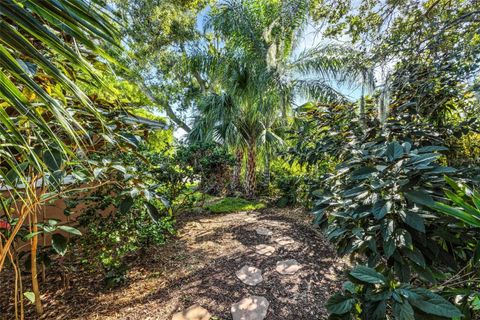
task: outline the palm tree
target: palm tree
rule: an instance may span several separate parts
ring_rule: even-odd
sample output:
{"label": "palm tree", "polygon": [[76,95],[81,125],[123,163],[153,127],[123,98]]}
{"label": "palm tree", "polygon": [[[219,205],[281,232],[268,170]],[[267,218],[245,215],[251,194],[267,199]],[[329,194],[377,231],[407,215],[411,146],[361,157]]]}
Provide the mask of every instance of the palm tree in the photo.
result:
{"label": "palm tree", "polygon": [[[299,95],[325,102],[348,100],[330,85],[329,79],[348,73],[353,77],[360,68],[349,62],[350,49],[333,45],[311,49],[293,59],[292,54],[295,42],[295,35],[307,19],[307,0],[299,0],[286,2],[270,1],[248,1],[228,1],[215,8],[209,24],[222,38],[222,58],[214,76],[221,78],[220,94],[213,94],[217,96],[228,96],[231,103],[229,109],[229,117],[224,117],[225,104],[219,103],[222,99],[211,99],[208,95],[204,101],[210,107],[199,110],[200,114],[194,127],[201,128],[204,133],[212,130],[218,138],[226,139],[218,129],[224,127],[229,129],[229,134],[238,136],[227,139],[234,144],[239,143],[238,149],[247,148],[247,168],[245,176],[246,195],[251,197],[255,195],[257,158],[260,147],[268,145],[263,143],[271,140],[277,143],[280,137],[272,134],[271,128],[274,123],[278,125],[286,121],[293,108],[295,98]],[[269,166],[268,156],[265,164]]]}

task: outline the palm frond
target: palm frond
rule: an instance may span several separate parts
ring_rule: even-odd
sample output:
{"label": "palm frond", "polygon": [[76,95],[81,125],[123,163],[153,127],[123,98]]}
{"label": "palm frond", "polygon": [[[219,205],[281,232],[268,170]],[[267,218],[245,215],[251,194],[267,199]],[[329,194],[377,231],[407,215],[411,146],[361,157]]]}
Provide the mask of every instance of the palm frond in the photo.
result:
{"label": "palm frond", "polygon": [[[100,130],[108,131],[103,117],[97,108],[81,89],[75,83],[75,73],[86,75],[98,84],[102,84],[95,68],[85,56],[99,56],[108,61],[116,61],[102,49],[100,43],[108,43],[119,49],[119,34],[111,14],[94,1],[80,0],[31,0],[21,1],[5,0],[0,2],[0,104],[0,140],[9,142],[9,149],[1,148],[2,160],[8,162],[10,169],[14,170],[19,164],[16,159],[22,159],[40,171],[48,169],[34,151],[32,143],[44,149],[55,148],[59,150],[66,156],[72,156],[73,152],[64,141],[70,141],[81,147],[87,133],[77,119],[72,107],[63,96],[72,95],[76,98],[72,103],[83,107],[78,109],[79,114],[86,115],[100,124]],[[9,154],[15,149],[15,157],[6,160]],[[26,127],[31,134],[31,138],[24,137]],[[52,93],[51,86],[62,86]]]}
{"label": "palm frond", "polygon": [[349,101],[347,97],[333,87],[328,81],[315,79],[299,79],[295,80],[294,87],[296,94],[303,97],[308,100],[315,100],[320,102],[329,103],[339,102],[342,103]]}

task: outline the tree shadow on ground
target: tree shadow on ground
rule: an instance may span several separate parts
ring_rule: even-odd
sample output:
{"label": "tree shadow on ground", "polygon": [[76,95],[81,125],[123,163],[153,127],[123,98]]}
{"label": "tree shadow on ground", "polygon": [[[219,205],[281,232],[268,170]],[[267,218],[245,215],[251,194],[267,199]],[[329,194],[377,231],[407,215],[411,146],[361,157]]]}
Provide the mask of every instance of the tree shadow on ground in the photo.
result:
{"label": "tree shadow on ground", "polygon": [[[175,312],[185,309],[197,303],[221,319],[231,319],[230,307],[245,297],[253,295],[265,297],[270,303],[266,319],[318,319],[327,318],[324,305],[331,293],[339,289],[340,285],[341,264],[324,238],[301,221],[272,210],[265,209],[255,214],[238,213],[225,215],[207,215],[182,221],[180,231],[185,235],[161,248],[154,248],[132,265],[134,271],[128,284],[106,293],[99,293],[100,286],[93,277],[90,284],[84,282],[84,276],[76,278],[73,289],[62,292],[57,290],[55,298],[50,299],[57,305],[46,305],[48,319],[160,319],[170,319]],[[248,286],[235,277],[235,272],[245,265],[255,266],[262,271],[263,282],[255,286]],[[281,275],[275,270],[277,261],[295,258],[303,267],[295,275]],[[268,244],[277,248],[272,256],[256,255],[255,247],[259,244]],[[291,237],[296,242],[280,247],[274,240],[279,237]],[[272,230],[273,236],[260,236],[254,230],[260,226]],[[48,296],[56,293],[49,289]]]}

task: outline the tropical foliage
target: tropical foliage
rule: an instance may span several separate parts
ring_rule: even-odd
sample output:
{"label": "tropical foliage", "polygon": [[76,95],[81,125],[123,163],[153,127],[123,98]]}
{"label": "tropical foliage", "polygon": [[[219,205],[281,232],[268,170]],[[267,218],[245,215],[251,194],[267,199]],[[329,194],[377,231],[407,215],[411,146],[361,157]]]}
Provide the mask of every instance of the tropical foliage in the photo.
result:
{"label": "tropical foliage", "polygon": [[[382,1],[320,0],[164,0],[2,0],[0,10],[0,273],[11,275],[13,318],[26,319],[25,304],[29,300],[39,317],[43,312],[41,288],[50,269],[63,276],[78,266],[102,271],[106,285],[112,288],[127,281],[128,257],[175,238],[176,219],[186,213],[206,212],[215,213],[258,210],[266,206],[303,206],[312,211],[313,219],[342,256],[348,256],[352,263],[342,290],[332,295],[326,306],[332,319],[476,319],[480,308],[480,169],[480,68],[479,5],[477,0]],[[61,216],[50,217],[48,211],[57,210]]]}

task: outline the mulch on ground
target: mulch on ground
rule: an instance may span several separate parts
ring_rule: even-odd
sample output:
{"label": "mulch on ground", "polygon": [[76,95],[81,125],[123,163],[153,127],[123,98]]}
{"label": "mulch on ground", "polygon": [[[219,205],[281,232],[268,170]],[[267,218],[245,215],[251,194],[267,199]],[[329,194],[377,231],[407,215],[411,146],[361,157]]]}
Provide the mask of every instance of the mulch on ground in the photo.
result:
{"label": "mulch on ground", "polygon": [[[270,303],[266,320],[326,319],[325,304],[331,294],[341,288],[343,261],[337,258],[324,236],[310,225],[310,219],[302,209],[267,208],[259,211],[223,214],[186,215],[178,219],[178,236],[163,247],[151,248],[131,259],[127,283],[118,288],[107,290],[103,287],[102,274],[93,274],[80,270],[70,277],[69,285],[66,289],[59,275],[49,274],[47,284],[42,285],[45,314],[42,319],[152,319],[169,320],[175,312],[185,309],[196,303],[205,308],[217,319],[231,319],[230,306],[248,295],[264,296]],[[240,281],[234,273],[247,264],[262,270],[263,282],[255,286],[248,286]],[[275,269],[278,260],[296,259],[303,267],[293,275],[280,275]],[[255,245],[268,244],[277,248],[271,256],[255,254]],[[274,241],[275,237],[291,237],[296,243],[280,246]],[[260,236],[255,231],[259,226],[273,231],[273,236]],[[5,310],[4,291],[0,299],[0,310]]]}

